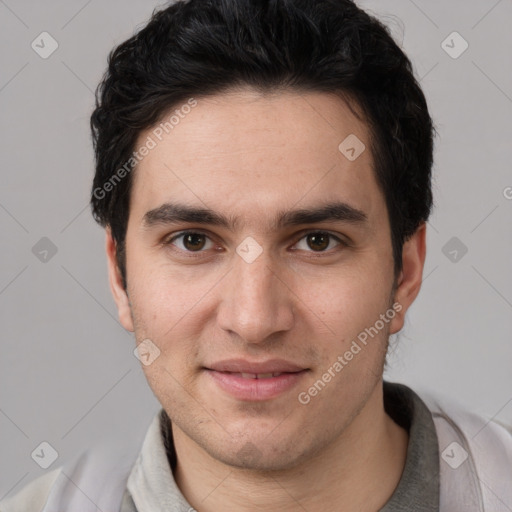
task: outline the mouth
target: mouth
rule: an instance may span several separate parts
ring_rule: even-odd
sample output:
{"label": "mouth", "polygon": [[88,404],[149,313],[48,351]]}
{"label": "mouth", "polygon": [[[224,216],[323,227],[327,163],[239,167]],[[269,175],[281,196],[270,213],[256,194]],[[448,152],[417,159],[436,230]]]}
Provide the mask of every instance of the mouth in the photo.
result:
{"label": "mouth", "polygon": [[279,377],[279,376],[290,372],[279,372],[261,373],[257,374],[253,373],[235,372],[222,372],[220,373],[225,373],[231,375],[240,377],[246,379],[267,379],[275,377]]}
{"label": "mouth", "polygon": [[250,376],[257,375],[268,376],[281,373],[294,373],[306,369],[305,366],[283,359],[271,359],[264,361],[252,361],[240,358],[233,358],[216,362],[208,365],[204,368],[219,372],[244,374]]}
{"label": "mouth", "polygon": [[285,394],[297,385],[310,370],[293,363],[281,360],[274,360],[263,362],[251,362],[244,360],[230,360],[217,363],[203,368],[216,389],[236,399],[244,401],[260,401],[269,400]]}

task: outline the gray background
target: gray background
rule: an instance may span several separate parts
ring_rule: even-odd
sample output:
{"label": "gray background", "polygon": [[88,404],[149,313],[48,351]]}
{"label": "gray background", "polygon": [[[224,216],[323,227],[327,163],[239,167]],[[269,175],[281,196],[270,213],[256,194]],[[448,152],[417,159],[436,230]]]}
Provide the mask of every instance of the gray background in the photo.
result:
{"label": "gray background", "polygon": [[[142,27],[156,5],[146,0],[0,1],[0,121],[2,146],[0,204],[1,254],[0,277],[1,352],[0,367],[0,498],[12,493],[43,472],[30,455],[43,440],[49,442],[60,454],[52,469],[101,437],[116,434],[138,444],[159,405],[146,383],[138,360],[133,356],[134,340],[120,327],[107,282],[103,231],[94,223],[87,207],[93,164],[88,122],[93,103],[93,91],[105,68],[107,52]],[[511,0],[449,1],[376,0],[358,2],[385,22],[411,59],[425,92],[440,135],[436,142],[434,179],[435,209],[428,228],[428,252],[422,289],[391,358],[387,379],[406,383],[417,389],[444,394],[478,413],[512,423],[512,271],[512,187],[512,75]],[[49,32],[60,46],[48,59],[42,59],[30,46],[43,30]],[[470,46],[457,58],[450,57],[441,44],[454,30],[460,33]],[[39,239],[48,237],[57,248],[56,255],[40,253]],[[452,53],[461,50],[461,39],[447,38]]]}

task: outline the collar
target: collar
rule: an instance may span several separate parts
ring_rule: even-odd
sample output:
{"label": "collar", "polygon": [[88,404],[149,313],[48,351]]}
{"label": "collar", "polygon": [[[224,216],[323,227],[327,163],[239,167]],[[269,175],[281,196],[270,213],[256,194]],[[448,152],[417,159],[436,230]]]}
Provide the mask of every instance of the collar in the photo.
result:
{"label": "collar", "polygon": [[[439,456],[437,435],[431,412],[419,396],[405,385],[384,382],[384,404],[387,414],[398,424],[409,432],[409,441],[405,465],[401,479],[391,498],[380,512],[403,512],[413,510],[417,512],[437,512],[439,508]],[[129,476],[124,501],[123,511],[144,512],[163,512],[167,510],[174,510],[178,512],[189,512],[193,509],[181,492],[176,483],[172,472],[176,465],[176,455],[173,444],[171,420],[162,408],[154,418],[148,430],[140,453]]]}
{"label": "collar", "polygon": [[397,487],[389,500],[380,512],[407,512],[411,510],[418,512],[438,512],[440,500],[440,473],[438,439],[432,415],[427,406],[417,394],[405,385],[392,383],[384,382],[384,406],[387,414],[399,425],[408,431],[409,437],[406,460],[402,476]]}

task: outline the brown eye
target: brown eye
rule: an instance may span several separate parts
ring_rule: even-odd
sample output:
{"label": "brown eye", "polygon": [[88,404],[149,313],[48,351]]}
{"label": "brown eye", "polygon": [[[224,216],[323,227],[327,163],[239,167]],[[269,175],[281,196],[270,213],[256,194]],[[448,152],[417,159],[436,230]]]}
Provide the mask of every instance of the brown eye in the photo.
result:
{"label": "brown eye", "polygon": [[334,240],[334,248],[338,245],[347,245],[342,240],[332,234],[325,232],[314,231],[306,234],[299,241],[295,246],[299,249],[308,252],[331,252],[327,250]]}
{"label": "brown eye", "polygon": [[310,247],[316,251],[317,250],[323,251],[329,246],[330,236],[324,233],[312,233],[307,236],[308,243]]}
{"label": "brown eye", "polygon": [[207,235],[202,233],[189,231],[180,233],[172,237],[172,238],[165,242],[165,245],[171,245],[183,252],[204,252],[203,249],[211,249],[214,245]]}
{"label": "brown eye", "polygon": [[192,233],[183,235],[183,244],[186,249],[193,251],[200,250],[204,247],[205,243],[205,236],[201,234],[195,233]]}

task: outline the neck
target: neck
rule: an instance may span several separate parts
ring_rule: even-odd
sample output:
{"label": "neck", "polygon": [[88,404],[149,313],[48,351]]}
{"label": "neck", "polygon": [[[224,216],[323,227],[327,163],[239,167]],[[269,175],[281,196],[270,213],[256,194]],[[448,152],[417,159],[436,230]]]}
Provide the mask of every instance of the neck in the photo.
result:
{"label": "neck", "polygon": [[249,512],[261,510],[324,512],[343,510],[347,512],[363,510],[379,511],[390,498],[398,484],[405,464],[408,440],[408,433],[395,423],[384,411],[382,383],[376,387],[368,401],[341,436],[319,453],[288,470],[261,472],[231,467],[213,458],[173,424],[173,437],[178,460],[174,476],[177,484],[184,496],[195,509],[204,512],[222,511],[226,512]]}

